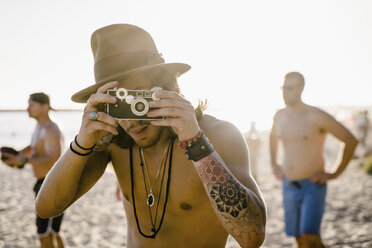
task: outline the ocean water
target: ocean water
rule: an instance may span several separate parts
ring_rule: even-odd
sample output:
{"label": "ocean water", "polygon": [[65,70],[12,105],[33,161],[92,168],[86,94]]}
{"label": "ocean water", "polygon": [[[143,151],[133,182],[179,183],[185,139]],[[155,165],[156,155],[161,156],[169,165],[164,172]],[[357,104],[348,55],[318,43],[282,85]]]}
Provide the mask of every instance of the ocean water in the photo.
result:
{"label": "ocean water", "polygon": [[[0,146],[8,146],[12,147],[16,149],[22,149],[30,144],[31,140],[32,133],[36,125],[36,121],[28,116],[28,113],[25,111],[5,111],[0,113]],[[50,118],[56,123],[57,123],[64,137],[65,142],[65,147],[67,147],[77,133],[80,127],[81,119],[82,115],[82,111],[74,111],[50,111]]]}
{"label": "ocean water", "polygon": [[[9,146],[18,150],[30,145],[32,133],[36,125],[36,121],[33,119],[28,117],[28,113],[25,111],[0,111],[0,146]],[[50,111],[50,118],[57,123],[64,137],[64,148],[67,149],[70,143],[78,132],[80,127],[82,115],[82,111],[72,110],[74,111]],[[255,156],[257,159],[257,170],[264,172],[270,171],[269,162],[269,148],[268,131],[259,131],[259,143],[258,147],[250,147],[249,143],[251,159]],[[333,165],[342,144],[329,134],[325,145],[324,154],[326,161],[326,167]],[[341,116],[333,113],[336,118],[343,122],[351,131],[355,132],[353,121],[350,117],[350,114],[357,111],[349,111],[345,112],[345,109],[341,109],[346,113],[348,118],[337,118]],[[341,113],[340,111],[335,113]]]}

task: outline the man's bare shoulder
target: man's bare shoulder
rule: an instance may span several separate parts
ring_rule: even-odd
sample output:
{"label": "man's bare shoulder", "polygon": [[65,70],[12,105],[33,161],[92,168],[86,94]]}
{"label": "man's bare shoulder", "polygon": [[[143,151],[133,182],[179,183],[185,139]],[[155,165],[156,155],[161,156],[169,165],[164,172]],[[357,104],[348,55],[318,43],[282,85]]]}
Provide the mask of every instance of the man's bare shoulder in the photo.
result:
{"label": "man's bare shoulder", "polygon": [[307,111],[313,116],[311,117],[318,118],[319,120],[323,120],[328,119],[330,118],[333,119],[333,118],[329,113],[322,109],[321,108],[309,105],[307,105]]}
{"label": "man's bare shoulder", "polygon": [[[199,123],[202,130],[203,129],[206,135],[211,142],[219,153],[223,154],[223,151],[228,152],[232,149],[236,151],[241,151],[245,153],[246,146],[246,142],[243,135],[237,127],[233,124],[227,121],[218,119],[212,116],[208,115],[204,115],[202,121]],[[239,146],[242,150],[238,149]]]}
{"label": "man's bare shoulder", "polygon": [[200,124],[201,129],[202,129],[208,134],[212,134],[213,136],[217,135],[218,136],[223,135],[221,136],[229,135],[229,133],[234,132],[239,132],[236,126],[229,122],[224,120],[217,119],[216,117],[209,115],[205,114],[199,124]]}
{"label": "man's bare shoulder", "polygon": [[286,112],[286,108],[281,108],[283,109],[279,109],[275,114],[273,118],[274,120],[275,121],[282,117],[285,113]]}
{"label": "man's bare shoulder", "polygon": [[47,123],[43,125],[42,124],[43,134],[45,135],[52,136],[50,135],[57,136],[61,136],[61,132],[58,125],[55,122],[51,121]]}

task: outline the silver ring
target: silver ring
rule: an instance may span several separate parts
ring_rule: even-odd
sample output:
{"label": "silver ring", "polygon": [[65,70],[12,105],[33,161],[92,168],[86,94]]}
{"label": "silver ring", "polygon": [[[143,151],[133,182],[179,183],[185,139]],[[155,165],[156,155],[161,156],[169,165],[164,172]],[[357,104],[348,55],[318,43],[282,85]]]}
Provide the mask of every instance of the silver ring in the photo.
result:
{"label": "silver ring", "polygon": [[96,112],[94,111],[89,114],[89,119],[94,121],[98,120],[99,116],[100,115]]}

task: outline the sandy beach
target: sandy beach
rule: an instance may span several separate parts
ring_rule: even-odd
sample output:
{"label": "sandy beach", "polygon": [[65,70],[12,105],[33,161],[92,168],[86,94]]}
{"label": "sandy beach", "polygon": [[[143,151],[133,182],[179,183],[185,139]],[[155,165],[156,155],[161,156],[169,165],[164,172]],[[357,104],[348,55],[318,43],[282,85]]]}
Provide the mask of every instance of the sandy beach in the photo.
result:
{"label": "sandy beach", "polygon": [[[363,158],[359,158],[352,161],[343,175],[339,179],[329,182],[326,211],[322,227],[322,235],[326,243],[331,247],[372,247],[372,210],[371,206],[372,196],[372,177],[361,170],[359,165]],[[122,203],[115,198],[116,179],[114,174],[109,169],[93,188],[70,208],[66,212],[62,228],[68,247],[95,248],[126,247],[126,223]],[[1,184],[0,199],[0,248],[29,248],[38,247],[35,224],[34,195],[32,189],[35,182],[30,165],[21,171],[0,164],[0,180]],[[262,144],[258,154],[257,167],[258,180],[267,206],[267,230],[266,239],[262,247],[294,247],[293,239],[285,236],[283,229],[283,212],[281,202],[281,185],[270,172],[267,135],[262,138]],[[233,239],[229,239],[226,247],[231,248],[239,247]],[[330,149],[325,152],[327,157],[335,157],[334,149]]]}

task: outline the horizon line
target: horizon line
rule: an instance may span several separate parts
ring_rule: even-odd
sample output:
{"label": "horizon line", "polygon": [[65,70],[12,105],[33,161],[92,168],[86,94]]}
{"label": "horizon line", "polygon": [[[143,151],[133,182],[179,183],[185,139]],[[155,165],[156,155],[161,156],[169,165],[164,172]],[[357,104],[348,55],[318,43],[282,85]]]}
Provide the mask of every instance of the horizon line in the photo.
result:
{"label": "horizon line", "polygon": [[[66,108],[54,109],[54,108],[49,111],[57,111],[55,112],[59,111],[72,112],[79,111],[83,111],[83,109],[76,109],[68,108],[64,109]],[[0,109],[0,112],[22,112],[27,111],[26,109]]]}
{"label": "horizon line", "polygon": [[[352,105],[330,105],[326,106],[320,105],[313,105],[313,106],[321,108],[344,108],[348,109],[363,108],[372,108],[372,104],[356,105]],[[50,110],[53,111],[61,111],[70,112],[83,111],[83,108],[80,109],[76,108],[54,108]],[[27,109],[15,108],[14,109],[10,108],[9,109],[5,108],[0,108],[0,112],[18,112],[27,111]]]}

